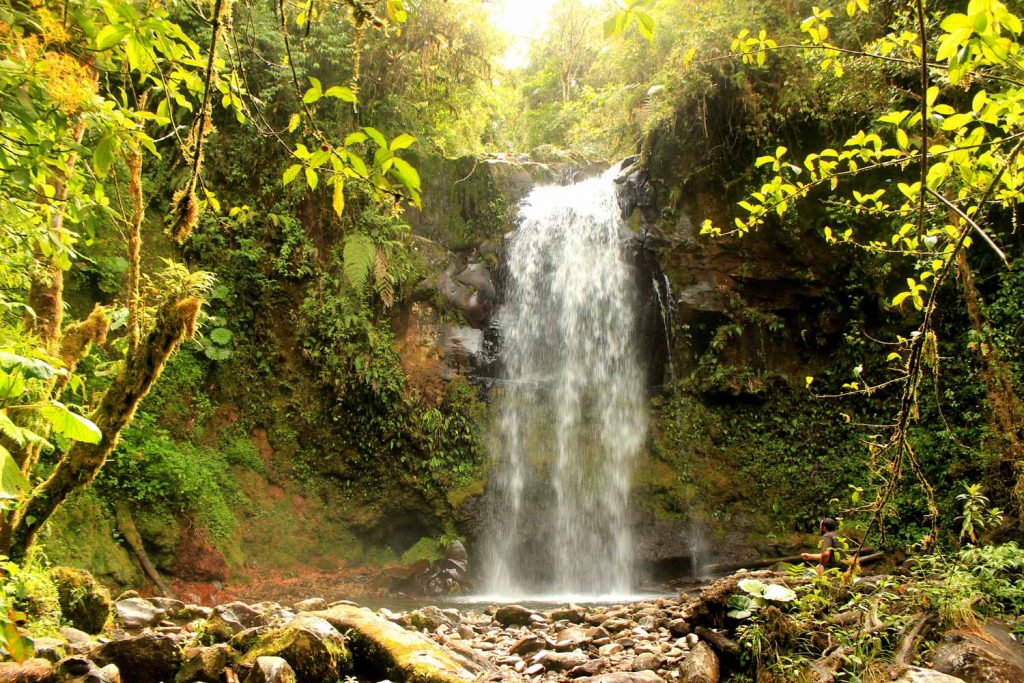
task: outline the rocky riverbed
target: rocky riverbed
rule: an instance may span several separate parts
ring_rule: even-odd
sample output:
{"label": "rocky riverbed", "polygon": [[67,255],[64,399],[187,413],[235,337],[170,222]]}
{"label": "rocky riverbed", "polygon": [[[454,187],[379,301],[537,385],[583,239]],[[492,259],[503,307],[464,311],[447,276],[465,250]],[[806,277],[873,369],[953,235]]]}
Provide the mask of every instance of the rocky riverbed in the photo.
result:
{"label": "rocky riverbed", "polygon": [[[25,662],[0,664],[0,682],[105,683],[222,683],[335,683],[340,680],[452,683],[475,681],[588,681],[592,683],[716,683],[738,669],[740,648],[723,618],[728,599],[747,572],[714,582],[696,591],[625,604],[594,606],[567,605],[541,610],[509,603],[480,610],[428,607],[407,611],[371,610],[350,602],[311,598],[287,605],[271,601],[249,604],[237,601],[210,608],[167,598],[145,598],[130,594],[113,601],[76,599],[79,610],[64,609],[66,618],[76,626],[63,628],[56,637],[35,638],[35,657]],[[970,675],[970,666],[978,667],[978,652],[964,648],[945,657],[948,673],[900,665],[885,680],[912,682],[991,681],[1024,682],[1024,669],[1002,661],[1004,677],[993,677],[991,664],[984,677]],[[763,580],[785,581],[782,576],[759,572]]]}

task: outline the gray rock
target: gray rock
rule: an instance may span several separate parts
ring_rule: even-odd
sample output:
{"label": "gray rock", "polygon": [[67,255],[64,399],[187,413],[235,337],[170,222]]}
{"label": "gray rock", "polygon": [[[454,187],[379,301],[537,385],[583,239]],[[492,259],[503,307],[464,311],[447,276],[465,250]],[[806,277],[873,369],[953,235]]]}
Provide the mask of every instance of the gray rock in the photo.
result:
{"label": "gray rock", "polygon": [[535,676],[541,674],[545,672],[544,665],[537,663],[535,663],[526,668],[523,672],[524,675],[529,676]]}
{"label": "gray rock", "polygon": [[181,618],[189,620],[198,619],[207,619],[213,614],[213,608],[205,606],[193,604],[189,604],[179,611],[178,616]]}
{"label": "gray rock", "polygon": [[131,672],[131,683],[163,683],[172,680],[181,663],[181,652],[176,637],[169,635],[150,633],[144,633],[140,635],[102,644],[91,651],[91,659],[101,666],[115,664],[119,670]]}
{"label": "gray rock", "polygon": [[295,603],[292,605],[293,609],[297,612],[322,610],[327,608],[327,602],[325,599],[318,597],[313,597]]}
{"label": "gray rock", "polygon": [[288,663],[283,658],[272,656],[262,656],[257,658],[249,674],[245,679],[244,683],[296,683],[296,674]]}
{"label": "gray rock", "polygon": [[185,650],[185,663],[175,677],[175,683],[190,683],[198,681],[209,683],[218,683],[222,674],[228,663],[230,655],[230,647],[225,644],[218,644],[210,647],[192,648]]}
{"label": "gray rock", "polygon": [[234,602],[223,605],[217,606],[206,622],[203,629],[208,639],[214,642],[225,642],[229,640],[235,635],[246,629],[262,624],[264,620],[260,612],[241,602]]}
{"label": "gray rock", "polygon": [[513,604],[500,606],[494,614],[495,620],[504,626],[522,626],[529,625],[534,612],[524,607]]}
{"label": "gray rock", "polygon": [[70,627],[63,627],[58,631],[66,640],[69,643],[87,643],[92,641],[92,637],[88,634],[78,629]]}
{"label": "gray rock", "polygon": [[960,678],[968,683],[1021,683],[1024,679],[1024,647],[1014,639],[1006,625],[994,619],[986,622],[982,628],[983,634],[961,631],[948,633],[944,641],[936,649],[933,656],[933,667],[936,671]]}
{"label": "gray rock", "polygon": [[158,608],[164,610],[170,614],[175,614],[180,612],[185,609],[185,604],[181,601],[176,599],[164,597],[154,597],[149,599],[149,601]]}
{"label": "gray rock", "polygon": [[706,642],[700,641],[692,648],[688,657],[684,659],[679,669],[679,683],[718,683],[720,675],[720,664],[717,656]]}
{"label": "gray rock", "polygon": [[351,654],[347,648],[345,638],[325,619],[309,614],[302,614],[284,627],[270,630],[257,641],[238,663],[241,669],[252,668],[260,656],[274,656],[283,658],[293,669],[297,678],[304,681],[335,681],[349,671],[351,664]]}
{"label": "gray rock", "polygon": [[55,663],[67,655],[67,643],[59,639],[46,637],[38,637],[33,639],[34,651],[34,657],[44,659],[52,663]]}
{"label": "gray rock", "polygon": [[54,683],[120,683],[121,679],[120,672],[116,665],[110,664],[100,668],[93,662],[83,657],[67,657],[58,662],[54,670]]}
{"label": "gray rock", "polygon": [[135,597],[116,601],[115,608],[118,621],[127,629],[131,630],[145,628],[160,621],[166,612],[146,599]]}

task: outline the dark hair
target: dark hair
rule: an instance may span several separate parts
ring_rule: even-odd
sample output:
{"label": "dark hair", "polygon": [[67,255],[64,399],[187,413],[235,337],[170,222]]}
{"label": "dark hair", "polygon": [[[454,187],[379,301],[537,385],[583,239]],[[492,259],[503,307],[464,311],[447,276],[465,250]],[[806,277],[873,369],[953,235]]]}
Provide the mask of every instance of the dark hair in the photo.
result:
{"label": "dark hair", "polygon": [[836,519],[831,517],[826,517],[821,520],[820,524],[825,530],[830,531],[834,531],[838,528],[838,523]]}

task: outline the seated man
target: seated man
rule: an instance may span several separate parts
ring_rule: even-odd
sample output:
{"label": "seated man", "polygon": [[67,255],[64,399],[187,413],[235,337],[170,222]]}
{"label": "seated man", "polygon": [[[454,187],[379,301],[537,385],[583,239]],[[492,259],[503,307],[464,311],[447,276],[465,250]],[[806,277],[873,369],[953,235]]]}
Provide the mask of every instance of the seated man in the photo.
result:
{"label": "seated man", "polygon": [[824,517],[819,524],[819,530],[822,535],[820,545],[821,549],[821,553],[802,553],[801,558],[806,561],[812,561],[817,562],[817,571],[820,575],[828,568],[834,564],[834,557],[837,546],[836,531],[838,525],[837,520],[831,517]]}

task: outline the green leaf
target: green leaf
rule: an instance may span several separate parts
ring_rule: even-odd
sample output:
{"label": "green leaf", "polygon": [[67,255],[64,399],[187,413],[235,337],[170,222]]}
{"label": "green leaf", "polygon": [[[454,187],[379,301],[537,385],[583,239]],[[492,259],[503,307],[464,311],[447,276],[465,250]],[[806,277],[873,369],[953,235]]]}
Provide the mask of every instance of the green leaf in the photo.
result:
{"label": "green leaf", "polygon": [[410,147],[416,140],[416,138],[407,134],[402,134],[392,140],[389,149],[392,151],[396,151]]}
{"label": "green leaf", "polygon": [[653,43],[654,33],[654,20],[649,14],[637,11],[634,13],[636,17],[636,26],[637,30],[649,43]]}
{"label": "green leaf", "polygon": [[368,139],[367,134],[357,131],[350,134],[345,138],[343,143],[345,147],[351,146],[352,144],[356,144],[361,143]]}
{"label": "green leaf", "polygon": [[302,168],[302,164],[293,164],[287,168],[283,175],[283,184],[287,185],[295,179]]}
{"label": "green leaf", "polygon": [[765,588],[765,584],[757,579],[745,579],[738,582],[737,586],[745,592],[756,597],[760,597],[763,596]]}
{"label": "green leaf", "polygon": [[130,31],[130,27],[126,25],[118,25],[113,24],[102,27],[96,36],[96,49],[100,51],[108,50],[118,44]]}
{"label": "green leaf", "polygon": [[211,341],[219,345],[224,345],[229,344],[233,336],[231,331],[225,328],[215,328],[208,335]]}
{"label": "green leaf", "polygon": [[93,166],[98,176],[102,178],[106,176],[114,160],[115,140],[112,135],[106,134],[99,139],[93,152]]}
{"label": "green leaf", "polygon": [[387,149],[387,143],[385,137],[376,129],[372,127],[363,127],[363,131],[382,149]]}
{"label": "green leaf", "polygon": [[357,101],[356,95],[350,88],[338,85],[340,86],[333,86],[323,93],[323,96],[328,97],[333,97],[343,101],[353,103]]}
{"label": "green leaf", "polygon": [[311,190],[315,190],[317,188],[319,180],[318,174],[311,168],[307,167],[304,169],[304,173],[307,184]]}
{"label": "green leaf", "polygon": [[302,101],[305,104],[312,104],[316,102],[321,98],[323,94],[321,82],[317,79],[313,77],[309,77],[311,86],[303,96]]}
{"label": "green leaf", "polygon": [[30,484],[25,477],[9,452],[2,446],[0,446],[0,497],[5,498],[18,498],[20,493],[26,491],[30,488]]}
{"label": "green leaf", "polygon": [[102,434],[98,427],[90,420],[69,410],[65,405],[57,401],[53,401],[40,407],[38,411],[50,424],[55,432],[69,439],[98,445],[102,439]]}
{"label": "green leaf", "polygon": [[361,293],[365,287],[376,253],[376,248],[371,237],[364,233],[354,233],[346,238],[343,253],[343,267],[346,278],[355,290]]}
{"label": "green leaf", "polygon": [[411,190],[418,191],[421,189],[421,182],[419,174],[409,163],[402,159],[396,157],[391,160],[393,164],[391,171],[405,187]]}
{"label": "green leaf", "polygon": [[45,380],[59,374],[64,374],[64,370],[59,370],[52,365],[40,359],[31,358],[8,352],[0,352],[0,368],[10,372],[17,370],[27,378]]}
{"label": "green leaf", "polygon": [[793,600],[797,597],[795,592],[791,588],[776,584],[769,584],[764,587],[763,598],[775,602],[788,602]]}
{"label": "green leaf", "polygon": [[950,116],[944,120],[941,127],[945,131],[952,131],[960,128],[973,121],[975,116],[971,113],[962,113]]}
{"label": "green leaf", "polygon": [[301,122],[301,115],[298,113],[294,113],[289,117],[288,131],[293,132],[297,129]]}

